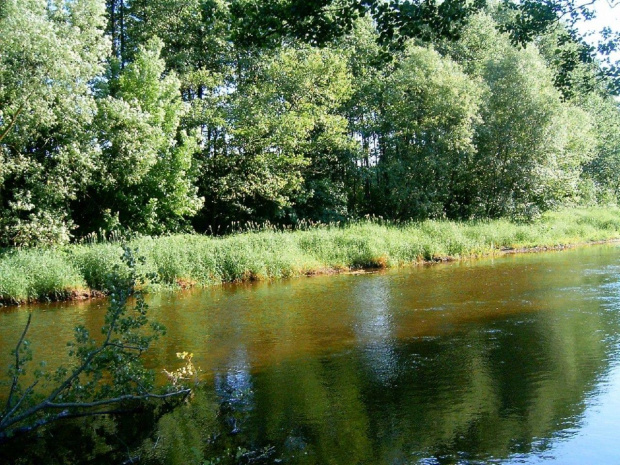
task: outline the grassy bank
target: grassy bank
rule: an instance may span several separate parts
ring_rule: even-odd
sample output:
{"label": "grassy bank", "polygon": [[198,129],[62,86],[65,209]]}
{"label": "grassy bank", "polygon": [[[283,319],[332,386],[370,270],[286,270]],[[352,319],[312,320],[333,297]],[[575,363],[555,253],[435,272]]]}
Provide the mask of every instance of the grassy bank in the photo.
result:
{"label": "grassy bank", "polygon": [[[532,224],[518,224],[505,220],[466,222],[428,221],[403,224],[385,224],[374,220],[341,226],[333,225],[295,231],[280,231],[268,230],[247,232],[219,238],[196,235],[179,235],[157,238],[139,238],[128,243],[146,260],[140,265],[141,271],[155,277],[149,285],[152,289],[168,287],[206,286],[226,282],[282,278],[360,268],[390,267],[449,258],[457,259],[484,255],[508,249],[561,246],[620,238],[620,209],[574,209],[548,213]],[[106,291],[106,275],[115,266],[121,266],[122,246],[118,243],[75,245],[50,249],[25,249],[4,251],[0,256],[0,301],[7,304],[39,300],[76,298]]]}

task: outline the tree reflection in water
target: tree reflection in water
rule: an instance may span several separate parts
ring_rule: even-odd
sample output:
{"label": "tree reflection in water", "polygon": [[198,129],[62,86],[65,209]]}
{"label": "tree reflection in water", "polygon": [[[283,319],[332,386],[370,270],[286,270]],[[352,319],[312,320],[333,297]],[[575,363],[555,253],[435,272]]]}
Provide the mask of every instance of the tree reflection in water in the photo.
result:
{"label": "tree reflection in water", "polygon": [[[609,401],[620,391],[620,376],[614,375],[620,352],[620,282],[616,251],[607,255],[589,252],[558,254],[491,266],[444,268],[362,277],[329,278],[331,283],[346,283],[346,293],[336,294],[341,308],[329,307],[316,298],[303,309],[283,313],[285,309],[261,310],[256,318],[249,312],[239,312],[228,329],[218,329],[228,340],[227,352],[218,352],[213,376],[188,404],[171,411],[123,420],[118,425],[108,424],[72,426],[66,430],[103,438],[121,462],[129,457],[125,450],[119,453],[119,437],[132,439],[131,450],[141,463],[166,464],[208,463],[379,464],[421,463],[425,464],[534,462],[577,453],[591,453],[591,463],[605,463],[617,458],[612,431],[617,431],[620,405]],[[46,457],[46,463],[78,463],[80,447],[69,453],[66,442],[58,453],[51,453],[57,445],[48,442],[30,447],[25,458]],[[592,427],[592,407],[604,398],[608,433]],[[261,288],[282,303],[288,289],[276,286]],[[250,291],[242,297],[258,305],[258,292]],[[112,463],[109,453],[91,457],[97,462]],[[307,281],[307,289],[327,280]],[[252,317],[261,322],[256,330]]]}

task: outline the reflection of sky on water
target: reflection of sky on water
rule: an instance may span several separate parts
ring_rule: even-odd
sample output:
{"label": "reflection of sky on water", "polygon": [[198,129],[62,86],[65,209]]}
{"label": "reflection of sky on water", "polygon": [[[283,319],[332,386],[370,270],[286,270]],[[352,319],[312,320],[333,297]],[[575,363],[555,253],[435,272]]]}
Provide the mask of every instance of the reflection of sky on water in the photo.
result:
{"label": "reflection of sky on water", "polygon": [[[593,391],[585,394],[585,408],[579,417],[566,419],[567,427],[558,431],[550,438],[540,439],[539,448],[536,441],[532,444],[532,453],[514,455],[509,459],[496,462],[504,464],[546,464],[571,465],[594,464],[620,464],[620,429],[618,425],[620,417],[620,335],[616,331],[619,325],[615,325],[612,331],[601,337],[601,341],[611,349],[606,359],[610,368],[600,376]],[[598,310],[613,313],[615,322],[620,322],[620,265],[613,264],[603,267],[584,270],[583,276],[600,276],[604,279],[599,285],[588,288],[570,288],[571,292],[577,290],[582,297],[598,301]],[[583,313],[586,309],[579,309]]]}
{"label": "reflection of sky on water", "polygon": [[398,362],[394,350],[394,319],[393,310],[390,306],[390,284],[389,279],[381,278],[370,280],[361,280],[353,295],[355,296],[356,315],[354,332],[359,345],[362,349],[365,357],[369,365],[382,384],[389,385],[396,377],[398,373]]}
{"label": "reflection of sky on water", "polygon": [[239,347],[233,352],[231,352],[229,362],[226,371],[215,374],[214,384],[217,395],[224,401],[234,405],[235,409],[239,411],[247,410],[252,408],[252,390],[253,386],[247,350],[243,347]]}
{"label": "reflection of sky on water", "polygon": [[617,425],[620,417],[620,365],[616,364],[612,369],[608,376],[597,388],[587,401],[587,407],[580,421],[572,427],[559,432],[552,445],[547,447],[543,452],[524,455],[517,455],[506,461],[501,461],[502,464],[556,464],[561,465],[606,464],[620,464],[620,430]]}

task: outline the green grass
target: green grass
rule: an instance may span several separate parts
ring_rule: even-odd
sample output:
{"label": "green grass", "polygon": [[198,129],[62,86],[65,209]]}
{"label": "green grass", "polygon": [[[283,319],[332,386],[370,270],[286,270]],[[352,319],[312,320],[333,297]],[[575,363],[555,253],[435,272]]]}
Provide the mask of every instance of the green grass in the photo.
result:
{"label": "green grass", "polygon": [[68,298],[72,293],[83,292],[88,288],[85,280],[80,272],[63,250],[46,250],[32,249],[30,250],[14,250],[0,256],[0,302],[16,303],[35,300],[60,300]]}
{"label": "green grass", "polygon": [[[298,231],[256,230],[218,238],[196,235],[178,235],[156,238],[138,238],[129,243],[145,259],[139,270],[154,277],[149,284],[150,290],[197,285],[206,286],[227,282],[274,279],[368,267],[391,267],[449,258],[457,259],[481,256],[508,248],[552,247],[620,238],[620,209],[572,209],[548,213],[532,224],[519,224],[504,220],[465,222],[431,221],[394,224],[380,221],[369,221],[343,225],[324,225]],[[0,302],[11,303],[50,299],[62,299],[91,290],[106,292],[107,274],[116,267],[122,267],[120,243],[106,243],[74,245],[49,249],[31,249],[9,250],[0,255]]]}

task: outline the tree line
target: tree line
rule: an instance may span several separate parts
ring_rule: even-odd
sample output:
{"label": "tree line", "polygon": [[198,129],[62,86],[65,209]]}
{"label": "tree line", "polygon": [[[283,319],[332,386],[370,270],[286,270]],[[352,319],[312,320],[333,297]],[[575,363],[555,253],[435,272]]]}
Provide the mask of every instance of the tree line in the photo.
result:
{"label": "tree line", "polygon": [[221,231],[233,223],[250,221],[292,225],[302,220],[339,221],[371,214],[399,220],[431,218],[469,219],[505,217],[527,219],[560,205],[616,203],[620,194],[620,113],[617,101],[618,69],[603,54],[613,52],[618,39],[608,30],[598,49],[588,45],[574,27],[574,18],[590,14],[572,1],[493,2],[456,0],[376,1],[330,0],[6,0],[0,4],[0,246],[57,244],[102,231],[155,235],[191,231]]}

